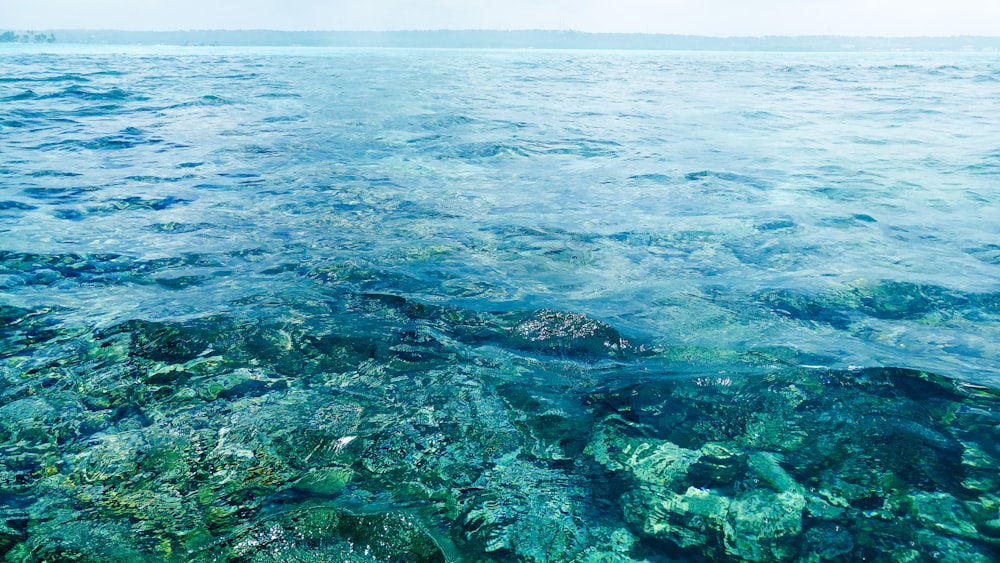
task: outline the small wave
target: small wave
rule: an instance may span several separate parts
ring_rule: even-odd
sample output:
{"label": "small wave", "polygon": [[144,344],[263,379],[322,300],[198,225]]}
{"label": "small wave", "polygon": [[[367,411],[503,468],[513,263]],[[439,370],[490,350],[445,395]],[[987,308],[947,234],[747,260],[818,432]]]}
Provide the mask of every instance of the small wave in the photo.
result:
{"label": "small wave", "polygon": [[205,107],[224,106],[233,105],[234,102],[224,97],[213,95],[207,95],[191,100],[166,106],[161,109],[170,110],[189,108]]}
{"label": "small wave", "polygon": [[44,112],[34,111],[23,109],[15,109],[10,112],[10,114],[16,117],[26,119],[38,119],[47,117],[47,114]]}
{"label": "small wave", "polygon": [[280,153],[277,149],[260,145],[252,144],[241,146],[238,152],[249,155],[272,155]]}
{"label": "small wave", "polygon": [[78,222],[83,220],[87,215],[83,211],[76,209],[58,209],[54,212],[54,216],[59,219]]}
{"label": "small wave", "polygon": [[672,182],[676,179],[668,175],[660,173],[648,173],[644,174],[641,174],[629,176],[627,179],[639,181],[647,181],[662,184],[667,184]]}
{"label": "small wave", "polygon": [[794,222],[790,220],[775,220],[777,221],[772,221],[755,225],[755,229],[759,231],[774,231],[798,228],[798,225]]}
{"label": "small wave", "polygon": [[173,177],[169,177],[149,175],[134,175],[125,177],[124,179],[129,181],[153,184],[166,183],[173,183],[194,178],[194,175],[188,175]]}
{"label": "small wave", "polygon": [[0,83],[34,82],[65,82],[69,81],[78,82],[89,82],[89,79],[79,74],[63,74],[63,75],[32,77],[0,77]]}
{"label": "small wave", "polygon": [[39,178],[42,177],[73,177],[80,176],[80,173],[54,170],[38,170],[40,171],[35,171],[28,174],[31,177]]}
{"label": "small wave", "polygon": [[94,187],[53,187],[49,188],[43,187],[32,187],[23,189],[22,192],[33,199],[42,200],[55,200],[66,201],[76,199],[80,196],[99,190]]}
{"label": "small wave", "polygon": [[268,123],[278,123],[291,122],[302,121],[304,118],[300,115],[293,116],[273,116],[262,119],[263,122]]}
{"label": "small wave", "polygon": [[170,208],[176,205],[187,205],[191,200],[169,196],[162,198],[146,199],[136,196],[131,197],[109,200],[111,204],[97,209],[104,211],[121,211],[137,209],[146,209],[158,211]]}
{"label": "small wave", "polygon": [[97,90],[89,89],[78,85],[74,85],[52,94],[48,94],[40,97],[41,99],[66,98],[73,98],[93,101],[110,100],[119,100],[142,99],[140,96],[116,87],[113,87],[107,90]]}
{"label": "small wave", "polygon": [[57,218],[74,221],[80,221],[85,219],[89,216],[100,215],[105,215],[122,212],[147,210],[148,211],[161,211],[175,206],[189,204],[190,200],[169,196],[165,198],[154,198],[146,199],[136,196],[106,200],[102,205],[91,206],[82,209],[77,207],[71,208],[58,209],[53,213]]}
{"label": "small wave", "polygon": [[1000,245],[994,244],[987,244],[979,247],[965,249],[965,252],[976,259],[989,264],[995,264],[1000,265]]}
{"label": "small wave", "polygon": [[901,116],[915,116],[938,115],[944,115],[943,111],[927,108],[900,108],[890,111],[891,115]]}
{"label": "small wave", "polygon": [[868,67],[868,71],[882,71],[905,70],[922,70],[922,67],[912,64],[893,64],[891,65],[875,65]]}
{"label": "small wave", "polygon": [[846,137],[848,141],[859,144],[870,145],[885,145],[889,142],[885,139],[877,139],[868,137],[856,136]]}
{"label": "small wave", "polygon": [[194,232],[214,227],[214,225],[207,223],[184,223],[171,222],[167,223],[158,223],[147,226],[146,229],[158,233],[167,233],[178,234]]}
{"label": "small wave", "polygon": [[39,97],[37,93],[32,90],[28,89],[21,92],[21,93],[2,98],[0,98],[0,101],[7,102],[28,100],[35,99]]}
{"label": "small wave", "polygon": [[875,218],[870,215],[861,213],[857,213],[847,216],[831,216],[820,219],[819,224],[836,228],[841,228],[854,227],[863,224],[869,224],[879,222]]}
{"label": "small wave", "polygon": [[73,112],[75,116],[84,117],[103,116],[111,114],[118,114],[122,112],[122,106],[119,104],[104,103],[100,104],[91,105],[77,109]]}
{"label": "small wave", "polygon": [[169,290],[182,290],[194,286],[202,285],[210,277],[202,275],[187,275],[185,276],[154,278],[155,283]]}
{"label": "small wave", "polygon": [[474,123],[475,120],[466,116],[457,114],[451,115],[431,115],[420,121],[419,125],[421,129],[434,131],[444,129],[450,129],[457,126],[462,126]]}
{"label": "small wave", "polygon": [[79,146],[89,150],[119,150],[132,148],[144,145],[155,145],[163,142],[161,138],[147,136],[145,132],[135,127],[127,127],[121,130],[117,135],[99,137],[90,141],[79,142]]}
{"label": "small wave", "polygon": [[32,205],[16,201],[10,200],[5,201],[0,201],[0,211],[11,210],[19,210],[24,211],[33,210],[37,209],[37,206]]}
{"label": "small wave", "polygon": [[[233,173],[222,173],[218,174],[219,177],[234,180],[236,184],[245,186],[248,185],[260,184],[264,182],[260,175],[255,173],[243,173],[235,172]],[[203,184],[194,187],[216,187],[213,185],[208,185]]]}
{"label": "small wave", "polygon": [[[50,77],[46,77],[43,81],[48,82],[65,82],[69,81],[74,82],[80,82],[84,83],[92,81],[86,76],[79,74],[71,73],[69,74],[64,74]],[[102,73],[92,73],[92,75],[98,75]]]}
{"label": "small wave", "polygon": [[613,149],[622,146],[614,141],[608,141],[596,139],[577,139],[568,139],[565,143],[561,143],[557,146],[550,146],[543,148],[538,151],[547,154],[563,154],[580,156],[585,158],[602,157],[613,157],[617,155],[617,151]]}
{"label": "small wave", "polygon": [[992,176],[1000,173],[1000,164],[988,162],[972,164],[964,167],[961,169],[973,175],[985,175]]}
{"label": "small wave", "polygon": [[529,152],[521,146],[490,142],[484,142],[480,143],[467,143],[456,146],[439,154],[437,158],[455,158],[472,160],[486,158],[509,157],[525,157],[529,156]]}
{"label": "small wave", "polygon": [[727,172],[704,170],[686,174],[684,177],[686,181],[703,181],[715,179],[730,182],[743,184],[755,187],[764,188],[769,187],[769,184],[757,178],[745,175]]}
{"label": "small wave", "polygon": [[786,119],[785,117],[768,111],[760,110],[754,110],[752,111],[740,111],[739,116],[746,119],[751,119],[755,120],[759,119],[774,120],[782,120]]}
{"label": "small wave", "polygon": [[38,150],[63,150],[76,151],[81,149],[94,151],[117,150],[121,150],[133,148],[144,145],[160,144],[163,140],[154,138],[149,139],[135,138],[120,135],[118,136],[106,136],[97,138],[92,140],[70,139],[38,145],[34,148]]}
{"label": "small wave", "polygon": [[86,74],[86,76],[112,76],[114,77],[127,75],[127,73],[122,71],[108,70],[104,70],[102,71],[98,71]]}
{"label": "small wave", "polygon": [[231,105],[234,103],[232,101],[226,98],[220,96],[212,95],[204,95],[199,98],[194,102],[191,103],[194,105]]}
{"label": "small wave", "polygon": [[690,182],[689,186],[700,196],[724,200],[728,202],[758,202],[762,200],[761,192],[772,188],[771,184],[761,179],[745,175],[727,172],[709,171],[705,170],[686,174],[684,179]]}

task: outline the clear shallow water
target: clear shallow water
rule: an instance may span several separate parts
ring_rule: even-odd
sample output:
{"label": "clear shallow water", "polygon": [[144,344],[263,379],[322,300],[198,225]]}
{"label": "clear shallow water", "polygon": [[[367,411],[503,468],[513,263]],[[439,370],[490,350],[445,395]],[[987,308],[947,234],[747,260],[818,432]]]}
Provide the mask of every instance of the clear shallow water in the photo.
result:
{"label": "clear shallow water", "polygon": [[761,560],[996,559],[1000,536],[997,393],[1000,370],[1000,103],[995,94],[1000,66],[994,57],[959,54],[809,54],[124,48],[19,47],[0,51],[0,372],[4,379],[0,404],[0,550],[8,560],[361,560],[391,556],[408,560]]}

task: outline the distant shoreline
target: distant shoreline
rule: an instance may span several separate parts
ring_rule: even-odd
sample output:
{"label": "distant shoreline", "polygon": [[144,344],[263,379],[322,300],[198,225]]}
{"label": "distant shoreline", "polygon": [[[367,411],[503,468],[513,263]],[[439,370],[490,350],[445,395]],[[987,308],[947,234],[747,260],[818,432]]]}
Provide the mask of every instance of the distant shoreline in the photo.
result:
{"label": "distant shoreline", "polygon": [[117,45],[240,46],[369,47],[428,48],[474,48],[634,50],[762,51],[845,52],[896,51],[945,51],[1000,52],[1000,36],[902,37],[794,36],[734,37],[626,33],[591,33],[572,31],[531,30],[515,31],[462,30],[414,31],[296,31],[240,30],[138,31],[108,30],[51,30],[11,31],[0,30],[0,43],[43,43]]}

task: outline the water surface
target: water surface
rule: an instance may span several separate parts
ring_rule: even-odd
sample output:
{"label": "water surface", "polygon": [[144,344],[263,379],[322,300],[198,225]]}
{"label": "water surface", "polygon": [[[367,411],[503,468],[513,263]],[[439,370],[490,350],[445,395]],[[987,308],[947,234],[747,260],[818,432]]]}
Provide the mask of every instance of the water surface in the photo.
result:
{"label": "water surface", "polygon": [[835,54],[141,47],[5,46],[0,53],[0,547],[7,560],[169,561],[498,560],[994,560],[1000,548],[997,388],[1000,381],[1000,100],[1000,62],[983,54]]}

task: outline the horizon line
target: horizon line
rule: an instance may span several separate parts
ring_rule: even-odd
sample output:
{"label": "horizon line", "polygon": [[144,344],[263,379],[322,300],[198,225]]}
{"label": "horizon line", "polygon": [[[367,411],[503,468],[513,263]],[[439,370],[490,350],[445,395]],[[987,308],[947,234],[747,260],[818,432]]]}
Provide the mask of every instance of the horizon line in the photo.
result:
{"label": "horizon line", "polygon": [[247,32],[290,33],[440,33],[445,32],[468,33],[556,33],[611,36],[617,35],[666,36],[715,39],[755,39],[778,38],[800,39],[815,38],[871,39],[958,39],[963,38],[1000,39],[1000,35],[955,34],[949,35],[855,35],[833,34],[801,34],[717,35],[691,34],[668,32],[615,31],[599,32],[570,29],[523,28],[517,29],[496,29],[474,28],[455,29],[449,28],[427,29],[399,29],[385,30],[363,29],[320,29],[298,30],[263,28],[203,28],[162,30],[107,28],[87,28],[8,29],[0,28],[0,32],[5,31],[19,31],[39,33],[65,31],[82,32],[151,33]]}

